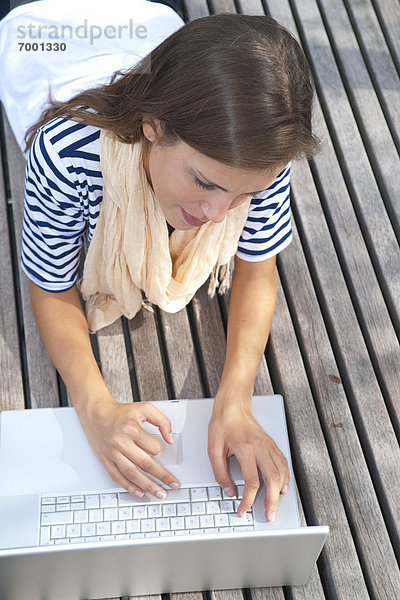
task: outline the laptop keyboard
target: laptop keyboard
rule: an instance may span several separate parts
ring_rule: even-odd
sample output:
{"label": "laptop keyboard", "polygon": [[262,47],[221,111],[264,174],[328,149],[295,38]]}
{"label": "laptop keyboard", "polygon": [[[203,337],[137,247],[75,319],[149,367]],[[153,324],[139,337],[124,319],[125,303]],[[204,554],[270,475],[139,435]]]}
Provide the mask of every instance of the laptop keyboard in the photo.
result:
{"label": "laptop keyboard", "polygon": [[227,496],[219,486],[215,486],[182,487],[177,490],[168,490],[166,499],[161,501],[150,496],[141,498],[137,498],[120,489],[94,493],[77,493],[66,495],[43,494],[41,498],[40,515],[40,545],[63,544],[126,540],[149,537],[178,536],[253,531],[254,527],[252,508],[241,518],[236,514],[243,492],[243,485],[237,485],[237,494],[234,498]]}

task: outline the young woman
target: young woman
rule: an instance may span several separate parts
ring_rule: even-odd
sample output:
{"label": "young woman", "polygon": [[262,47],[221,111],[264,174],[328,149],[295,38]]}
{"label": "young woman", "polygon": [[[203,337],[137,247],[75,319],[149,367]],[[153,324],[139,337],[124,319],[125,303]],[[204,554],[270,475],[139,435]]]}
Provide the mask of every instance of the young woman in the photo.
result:
{"label": "young woman", "polygon": [[[158,426],[166,442],[173,443],[170,421],[149,403],[120,404],[108,391],[91,351],[88,328],[94,331],[124,314],[131,318],[141,307],[143,298],[171,312],[182,309],[211,274],[210,292],[229,286],[230,262],[234,255],[234,269],[229,313],[225,364],[209,427],[208,451],[217,482],[233,496],[233,485],[227,470],[226,457],[234,453],[241,466],[246,487],[238,511],[242,515],[253,503],[259,484],[258,468],[266,482],[266,520],[274,520],[280,494],[288,490],[289,476],[286,457],[252,417],[250,405],[255,376],[268,339],[276,298],[276,255],[290,243],[289,161],[314,154],[317,143],[311,129],[313,86],[308,64],[296,40],[274,20],[268,17],[224,14],[197,19],[175,29],[134,67],[115,73],[110,82],[88,89],[65,101],[53,101],[26,134],[27,165],[22,268],[30,279],[31,303],[43,340],[69,391],[81,423],[96,454],[115,482],[139,497],[147,492],[163,499],[166,487],[177,488],[180,482],[155,460],[161,445],[140,426],[146,420]],[[84,236],[90,242],[80,289],[87,301],[86,314],[82,310],[77,288],[77,269]],[[151,5],[145,0],[137,0],[138,7]]]}

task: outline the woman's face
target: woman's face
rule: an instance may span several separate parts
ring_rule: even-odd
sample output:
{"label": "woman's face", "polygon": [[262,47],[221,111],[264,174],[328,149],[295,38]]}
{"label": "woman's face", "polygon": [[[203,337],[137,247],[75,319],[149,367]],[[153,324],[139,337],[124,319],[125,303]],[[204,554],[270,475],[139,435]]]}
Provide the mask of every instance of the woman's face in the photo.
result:
{"label": "woman's face", "polygon": [[228,210],[237,206],[256,193],[265,189],[272,183],[284,166],[273,172],[265,170],[250,171],[227,166],[200,153],[182,141],[171,147],[161,146],[156,141],[157,135],[161,135],[162,131],[157,120],[153,120],[154,127],[149,123],[143,122],[143,133],[151,143],[147,164],[145,165],[147,176],[166,219],[170,226],[176,229],[185,230],[200,226],[209,221],[218,222],[223,220]]}

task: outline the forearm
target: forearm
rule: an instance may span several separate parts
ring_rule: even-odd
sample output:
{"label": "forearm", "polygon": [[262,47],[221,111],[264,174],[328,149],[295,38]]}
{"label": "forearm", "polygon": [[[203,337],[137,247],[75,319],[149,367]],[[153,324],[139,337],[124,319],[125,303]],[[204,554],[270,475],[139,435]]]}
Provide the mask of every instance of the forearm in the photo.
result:
{"label": "forearm", "polygon": [[80,301],[76,287],[65,292],[55,293],[48,292],[29,282],[30,295],[32,308],[44,343],[53,363],[60,374],[70,394],[73,404],[77,410],[85,408],[91,400],[108,395],[107,389],[98,367],[92,351],[86,319]]}
{"label": "forearm", "polygon": [[261,263],[247,263],[235,257],[235,266],[229,310],[227,334],[227,346],[225,363],[218,394],[226,396],[232,391],[234,396],[251,397],[257,371],[263,355],[269,334],[276,303],[277,285],[275,257]]}

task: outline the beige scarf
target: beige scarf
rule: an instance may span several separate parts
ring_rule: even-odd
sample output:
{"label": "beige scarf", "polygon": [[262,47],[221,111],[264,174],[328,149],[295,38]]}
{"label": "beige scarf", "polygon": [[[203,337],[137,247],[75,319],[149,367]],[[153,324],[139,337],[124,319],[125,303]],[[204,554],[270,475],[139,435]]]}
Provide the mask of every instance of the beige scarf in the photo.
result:
{"label": "beige scarf", "polygon": [[247,218],[250,199],[228,212],[222,223],[209,222],[199,227],[185,231],[175,230],[170,237],[166,220],[146,176],[142,158],[142,142],[127,144],[120,142],[109,132],[102,130],[100,137],[100,163],[104,182],[103,197],[99,218],[85,260],[83,276],[79,286],[86,303],[86,312],[90,331],[94,332],[110,324],[123,315],[130,319],[134,317],[141,307],[153,303],[165,311],[173,313],[185,307],[211,274],[208,293],[212,298],[217,287],[222,294],[229,287],[231,260],[237,248],[239,238]]}

